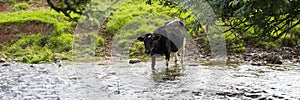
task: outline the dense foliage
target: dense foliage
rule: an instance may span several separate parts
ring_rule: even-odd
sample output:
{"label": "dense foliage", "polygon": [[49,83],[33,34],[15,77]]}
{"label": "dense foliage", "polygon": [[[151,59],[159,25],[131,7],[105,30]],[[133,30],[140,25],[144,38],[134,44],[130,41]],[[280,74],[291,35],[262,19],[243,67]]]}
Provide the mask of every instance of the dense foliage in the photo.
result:
{"label": "dense foliage", "polygon": [[[218,0],[189,0],[183,1],[179,0],[175,1],[165,0],[159,0],[161,4],[172,7],[177,6],[181,7],[178,11],[183,12],[189,11],[192,9],[197,8],[197,6],[201,6],[200,3],[208,3],[213,10],[217,17],[220,22],[218,24],[224,27],[223,32],[224,33],[230,32],[232,34],[226,34],[229,36],[234,36],[234,40],[228,42],[241,42],[245,41],[246,44],[254,44],[250,41],[275,42],[278,40],[284,42],[281,40],[287,39],[291,45],[295,45],[297,42],[297,38],[300,34],[294,31],[297,27],[296,26],[300,24],[300,1],[296,0],[268,0],[264,1],[258,0],[224,0],[226,1]],[[146,0],[146,4],[147,3],[151,5],[155,0]],[[197,23],[193,23],[192,22],[193,26],[201,27],[201,24]],[[196,15],[195,13],[191,15]]]}
{"label": "dense foliage", "polygon": [[[296,0],[269,0],[265,1],[257,0],[227,0],[223,1],[217,0],[211,0],[203,1],[205,0],[200,0],[201,2],[205,2],[209,3],[212,8],[213,8],[214,12],[223,23],[220,24],[231,28],[227,31],[233,30],[241,34],[246,31],[250,30],[250,28],[254,28],[254,33],[258,36],[268,36],[274,38],[279,38],[285,33],[286,33],[300,23],[300,1]],[[188,11],[189,9],[193,9],[193,7],[198,6],[195,0],[179,1],[181,0],[172,2],[169,0],[159,0],[163,5],[173,7],[174,5],[178,5],[182,6],[181,11]],[[146,3],[151,4],[154,0],[147,0]]]}
{"label": "dense foliage", "polygon": [[259,0],[228,0],[224,2],[225,1],[215,1],[211,0],[209,2],[214,9],[215,13],[220,17],[225,26],[229,26],[240,34],[242,34],[246,31],[247,31],[251,28],[253,28],[254,33],[261,37],[266,36],[277,39],[284,35],[284,33],[286,33],[297,25],[300,24],[300,1],[294,0],[267,0],[263,1]]}

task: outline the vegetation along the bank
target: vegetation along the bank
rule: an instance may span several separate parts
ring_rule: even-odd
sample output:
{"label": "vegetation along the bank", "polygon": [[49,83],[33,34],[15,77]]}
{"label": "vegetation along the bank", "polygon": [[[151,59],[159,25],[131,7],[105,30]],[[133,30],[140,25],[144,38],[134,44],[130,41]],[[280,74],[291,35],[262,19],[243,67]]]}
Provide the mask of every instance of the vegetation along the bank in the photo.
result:
{"label": "vegetation along the bank", "polygon": [[55,55],[61,55],[64,59],[68,59],[67,53],[71,50],[72,42],[74,37],[70,34],[71,30],[71,27],[75,25],[74,23],[69,21],[65,16],[54,11],[46,10],[37,10],[19,11],[2,14],[0,14],[1,18],[0,20],[1,36],[2,45],[1,48],[1,52],[11,58],[18,61],[30,63],[38,63],[42,61],[47,62],[52,62]]}
{"label": "vegetation along the bank", "polygon": [[[199,2],[207,2],[216,15],[218,23],[222,30],[227,43],[227,48],[231,54],[246,52],[247,48],[258,48],[267,50],[285,47],[294,47],[299,45],[300,31],[299,21],[300,1],[276,0],[278,1],[243,0],[239,1],[235,0],[231,1],[201,0],[188,0],[184,2],[179,2],[167,0],[118,0],[114,1],[108,0],[97,1],[87,0],[64,0],[60,1],[52,0],[26,0],[0,0],[0,4],[3,5],[0,11],[0,43],[0,54],[5,55],[12,60],[29,63],[52,62],[56,60],[66,59],[67,60],[71,58],[72,50],[72,45],[74,38],[74,29],[78,23],[85,23],[83,27],[92,30],[101,28],[100,32],[94,36],[97,40],[97,51],[101,51],[99,45],[108,47],[118,46],[118,49],[126,53],[131,57],[138,58],[146,58],[143,54],[143,43],[134,41],[137,35],[147,32],[151,32],[168,21],[179,18],[185,22],[189,33],[201,48],[205,51],[209,51],[209,42],[205,32],[205,25],[200,25],[203,20],[193,9],[198,7]],[[113,36],[113,39],[108,39],[108,36]],[[104,45],[105,42],[109,44]]]}

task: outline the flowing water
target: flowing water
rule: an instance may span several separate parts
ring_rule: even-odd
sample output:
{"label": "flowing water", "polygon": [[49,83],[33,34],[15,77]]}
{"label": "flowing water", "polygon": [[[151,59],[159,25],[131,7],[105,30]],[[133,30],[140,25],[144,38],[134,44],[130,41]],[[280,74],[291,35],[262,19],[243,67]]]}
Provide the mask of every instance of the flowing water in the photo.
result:
{"label": "flowing water", "polygon": [[23,100],[25,99],[72,100],[76,99],[97,100],[115,100],[158,99],[198,99],[202,100],[213,99],[262,99],[291,99],[300,100],[300,68],[299,64],[293,64],[266,66],[237,65],[220,67],[203,66],[195,62],[188,62],[182,66],[171,65],[167,70],[163,62],[158,62],[155,71],[152,71],[149,62],[145,62],[134,64],[128,64],[127,60],[122,61],[107,61],[91,63],[75,63],[65,62],[63,66],[60,67],[55,64],[34,64],[12,63],[8,66],[0,66],[0,99],[3,100],[19,99]]}

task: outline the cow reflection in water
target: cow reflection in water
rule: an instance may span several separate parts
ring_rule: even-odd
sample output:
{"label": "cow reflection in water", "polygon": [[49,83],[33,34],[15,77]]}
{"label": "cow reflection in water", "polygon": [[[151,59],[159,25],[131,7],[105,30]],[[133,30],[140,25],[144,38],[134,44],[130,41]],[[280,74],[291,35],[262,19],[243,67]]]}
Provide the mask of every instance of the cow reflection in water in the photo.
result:
{"label": "cow reflection in water", "polygon": [[180,66],[176,64],[177,65],[172,66],[168,68],[163,69],[158,71],[152,71],[152,78],[154,82],[159,82],[157,83],[168,81],[178,80],[179,77],[183,76],[183,69],[184,71],[183,67]]}

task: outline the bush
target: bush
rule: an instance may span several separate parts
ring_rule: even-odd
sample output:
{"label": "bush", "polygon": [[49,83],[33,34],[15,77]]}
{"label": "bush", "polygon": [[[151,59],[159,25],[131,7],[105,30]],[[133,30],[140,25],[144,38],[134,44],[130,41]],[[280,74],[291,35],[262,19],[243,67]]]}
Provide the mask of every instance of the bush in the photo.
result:
{"label": "bush", "polygon": [[62,35],[52,37],[50,38],[48,43],[47,46],[50,49],[54,52],[57,53],[67,52],[71,50],[72,49],[73,35],[69,34],[60,34]]}

